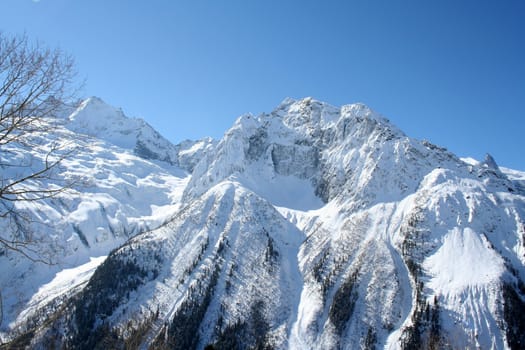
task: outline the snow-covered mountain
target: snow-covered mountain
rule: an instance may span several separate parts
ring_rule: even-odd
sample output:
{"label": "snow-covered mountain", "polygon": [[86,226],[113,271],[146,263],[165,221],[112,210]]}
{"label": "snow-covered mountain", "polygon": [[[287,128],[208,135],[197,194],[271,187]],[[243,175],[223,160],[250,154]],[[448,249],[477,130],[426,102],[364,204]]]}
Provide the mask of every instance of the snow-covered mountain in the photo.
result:
{"label": "snow-covered mountain", "polygon": [[174,145],[167,140],[142,119],[126,117],[122,111],[107,104],[97,97],[91,97],[81,103],[79,108],[69,115],[66,127],[71,131],[91,136],[125,149],[132,149],[137,156],[150,160],[159,160],[174,165],[178,165],[185,169],[190,170],[199,157],[195,153],[205,149],[213,144],[213,140],[209,138],[197,141],[185,141],[178,145]]}
{"label": "snow-covered mountain", "polygon": [[[12,144],[2,146],[2,164],[17,164],[21,166],[2,166],[2,179],[43,168],[51,146],[58,149],[58,157],[62,153],[72,153],[61,162],[61,166],[45,178],[35,180],[29,185],[37,188],[72,187],[66,191],[41,201],[16,203],[16,211],[20,215],[0,221],[2,232],[8,232],[8,237],[16,239],[17,235],[26,235],[31,244],[19,247],[33,259],[39,259],[51,264],[34,263],[17,253],[7,250],[0,250],[0,291],[2,295],[0,328],[5,332],[13,327],[12,322],[25,315],[26,310],[41,306],[53,298],[60,296],[70,287],[77,287],[74,279],[52,291],[45,288],[57,273],[63,274],[73,268],[97,261],[136,234],[155,228],[169,220],[179,208],[182,192],[189,178],[187,163],[195,162],[208,144],[214,144],[209,138],[200,142],[198,147],[187,142],[183,145],[174,146],[162,137],[143,121],[125,117],[121,111],[107,105],[98,98],[89,98],[76,108],[64,108],[64,115],[53,121],[54,130],[52,134],[36,135],[34,142],[42,146],[32,148],[31,152]],[[136,146],[140,144],[150,147],[148,152]],[[179,159],[177,152],[184,153]]]}
{"label": "snow-covered mountain", "polygon": [[275,348],[280,349],[406,349],[439,348],[522,349],[525,343],[525,173],[500,167],[489,155],[483,162],[458,158],[443,148],[410,138],[384,118],[360,103],[337,107],[308,98],[300,100],[287,99],[270,114],[241,116],[218,143],[210,139],[172,145],[143,121],[126,118],[121,112],[94,98],[86,101],[66,118],[58,132],[79,144],[79,152],[64,163],[62,175],[82,178],[85,185],[27,209],[40,222],[54,223],[41,233],[54,239],[65,253],[58,265],[43,268],[11,254],[2,256],[4,313],[1,333],[8,347],[53,348],[199,349],[209,346],[215,349]]}

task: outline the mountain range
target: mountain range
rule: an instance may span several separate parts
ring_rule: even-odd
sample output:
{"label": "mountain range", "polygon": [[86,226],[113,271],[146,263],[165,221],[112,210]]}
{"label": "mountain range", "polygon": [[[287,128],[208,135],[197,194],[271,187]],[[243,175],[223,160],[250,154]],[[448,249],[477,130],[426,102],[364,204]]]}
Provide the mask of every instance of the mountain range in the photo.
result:
{"label": "mountain range", "polygon": [[[525,348],[525,173],[500,167],[489,154],[483,161],[458,157],[441,146],[408,137],[391,122],[361,103],[335,107],[311,98],[284,100],[272,113],[240,116],[219,141],[208,138],[173,145],[143,120],[126,117],[122,111],[93,96],[55,118],[54,133],[40,135],[42,147],[24,153],[13,146],[3,163],[25,159],[35,166],[45,161],[48,144],[60,143],[72,151],[52,177],[35,181],[34,186],[47,188],[70,182],[68,190],[41,201],[17,203],[16,210],[27,220],[1,221],[1,229],[14,237],[30,232],[32,245],[27,249],[46,264],[8,250],[0,251],[0,289],[2,300],[0,331],[1,348],[132,349],[519,349]],[[3,168],[4,176],[17,169]]]}

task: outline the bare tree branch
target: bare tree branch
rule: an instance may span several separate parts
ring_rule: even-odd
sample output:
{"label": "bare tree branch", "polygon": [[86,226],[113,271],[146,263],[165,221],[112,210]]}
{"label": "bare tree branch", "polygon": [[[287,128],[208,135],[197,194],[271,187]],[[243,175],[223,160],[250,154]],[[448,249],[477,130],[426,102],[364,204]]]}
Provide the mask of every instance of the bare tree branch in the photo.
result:
{"label": "bare tree branch", "polygon": [[32,202],[54,197],[70,188],[74,182],[64,180],[59,174],[60,164],[75,151],[67,143],[50,141],[45,137],[53,134],[57,116],[68,102],[72,101],[79,89],[75,87],[76,74],[72,57],[57,49],[51,50],[29,40],[26,35],[9,36],[0,31],[0,219],[11,229],[0,233],[0,253],[9,251],[18,253],[35,262],[49,263],[49,260],[42,256],[38,249],[38,243],[31,231],[31,220],[17,207],[17,203]]}

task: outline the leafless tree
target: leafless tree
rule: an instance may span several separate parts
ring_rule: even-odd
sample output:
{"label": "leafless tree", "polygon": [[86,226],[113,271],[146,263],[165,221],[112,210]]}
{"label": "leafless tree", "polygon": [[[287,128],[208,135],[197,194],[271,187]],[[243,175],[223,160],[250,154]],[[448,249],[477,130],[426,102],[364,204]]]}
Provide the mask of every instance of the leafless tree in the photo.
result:
{"label": "leafless tree", "polygon": [[[39,255],[33,233],[23,223],[29,219],[16,206],[23,202],[32,202],[53,197],[68,188],[68,184],[58,176],[58,170],[62,161],[72,152],[64,141],[55,136],[55,141],[49,141],[49,135],[53,133],[57,118],[78,90],[75,81],[76,75],[73,58],[57,49],[49,49],[37,43],[30,41],[26,35],[12,36],[0,32],[0,218],[5,224],[1,226],[13,228],[0,233],[0,253],[15,251],[34,261],[48,262]],[[43,156],[37,159],[33,155],[34,151]]]}

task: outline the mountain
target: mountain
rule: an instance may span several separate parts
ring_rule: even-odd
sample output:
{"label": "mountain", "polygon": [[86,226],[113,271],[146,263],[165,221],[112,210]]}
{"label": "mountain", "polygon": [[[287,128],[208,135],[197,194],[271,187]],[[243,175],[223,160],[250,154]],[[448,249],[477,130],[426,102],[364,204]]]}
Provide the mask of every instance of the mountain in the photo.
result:
{"label": "mountain", "polygon": [[64,174],[92,178],[88,185],[38,205],[30,215],[43,219],[42,212],[57,213],[52,221],[71,229],[49,227],[43,235],[55,237],[67,250],[62,265],[54,265],[44,279],[35,273],[40,266],[7,254],[0,259],[11,272],[2,281],[4,302],[3,338],[7,348],[41,348],[240,349],[334,349],[375,348],[398,349],[444,348],[521,349],[525,341],[525,173],[500,167],[490,155],[483,162],[459,158],[442,147],[412,139],[362,103],[336,107],[308,98],[299,100],[286,99],[270,114],[240,116],[219,142],[209,139],[172,145],[143,121],[126,118],[120,111],[91,98],[68,116],[58,131],[79,143],[80,152],[64,164]]}
{"label": "mountain", "polygon": [[[19,235],[26,235],[31,244],[22,248],[30,257],[44,260],[47,264],[31,262],[22,255],[6,250],[0,250],[0,291],[2,295],[1,321],[2,332],[9,332],[10,324],[28,312],[63,294],[70,287],[76,287],[77,281],[64,280],[65,285],[50,287],[53,278],[69,271],[74,275],[73,268],[89,266],[107,255],[113,249],[126,242],[132,236],[159,226],[171,218],[178,209],[183,189],[189,179],[188,165],[195,161],[212,140],[207,139],[200,142],[174,146],[162,137],[143,121],[125,117],[121,111],[107,105],[98,98],[90,98],[75,108],[65,108],[62,117],[49,121],[54,127],[53,134],[37,135],[34,143],[42,145],[29,150],[13,145],[3,145],[2,164],[21,164],[17,167],[2,166],[2,178],[10,178],[10,174],[21,174],[34,169],[42,169],[52,144],[62,153],[71,153],[62,162],[60,167],[45,178],[35,180],[34,185],[39,188],[71,187],[66,191],[43,201],[16,203],[16,211],[19,215],[0,222],[2,231],[10,233],[10,238],[14,239]],[[149,146],[148,151],[138,147],[140,144]],[[180,158],[177,152],[184,153]]]}
{"label": "mountain", "polygon": [[68,118],[67,128],[74,132],[91,136],[125,149],[132,149],[137,156],[150,160],[158,160],[190,170],[198,158],[195,154],[213,143],[212,139],[208,138],[195,142],[187,141],[175,146],[167,140],[142,119],[126,117],[121,110],[108,105],[96,96],[83,101],[80,105]]}

